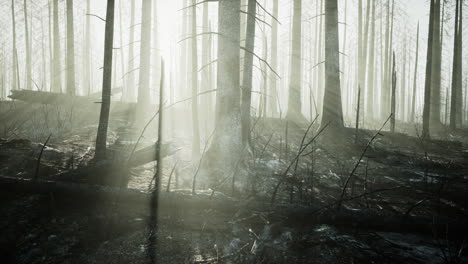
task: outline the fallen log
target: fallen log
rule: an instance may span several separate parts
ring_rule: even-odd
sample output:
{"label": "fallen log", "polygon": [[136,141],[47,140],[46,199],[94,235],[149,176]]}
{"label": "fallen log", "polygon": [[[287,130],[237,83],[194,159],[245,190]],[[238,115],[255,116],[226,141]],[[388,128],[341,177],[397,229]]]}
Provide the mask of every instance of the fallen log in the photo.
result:
{"label": "fallen log", "polygon": [[[431,216],[411,216],[405,217],[405,215],[367,209],[351,209],[344,207],[336,211],[333,206],[323,211],[324,205],[300,206],[281,204],[270,206],[268,201],[263,202],[256,200],[241,201],[231,198],[220,193],[211,196],[211,191],[197,191],[196,195],[192,195],[190,190],[169,192],[160,192],[160,203],[161,213],[169,213],[174,210],[181,212],[192,210],[215,210],[232,215],[240,211],[245,212],[263,212],[267,214],[269,222],[280,222],[286,226],[309,227],[318,224],[328,224],[350,228],[397,232],[423,233],[430,234],[435,230],[439,230],[444,235],[448,227],[452,230],[457,230],[448,235],[455,237],[462,236],[467,232],[466,217],[452,218],[444,216],[435,217]],[[65,182],[33,180],[7,177],[0,177],[0,187],[3,191],[32,193],[37,194],[48,194],[53,193],[55,197],[69,198],[82,203],[88,201],[93,203],[104,202],[116,202],[145,207],[149,207],[150,193],[133,189]]]}
{"label": "fallen log", "polygon": [[[96,95],[86,96],[75,96],[67,94],[49,92],[26,90],[12,90],[8,98],[34,104],[52,105],[67,106],[74,106],[84,108],[96,107],[97,110],[100,106],[100,99]],[[116,113],[134,111],[136,107],[136,103],[128,102],[116,101],[112,101],[111,108],[111,112]],[[96,112],[94,108],[92,112]]]}
{"label": "fallen log", "polygon": [[[157,160],[158,144],[156,143],[134,152],[132,156],[122,155],[130,152],[122,151],[115,152],[109,151],[108,156],[113,158],[94,163],[92,162],[85,166],[76,169],[72,171],[62,173],[61,175],[57,175],[57,178],[62,179],[71,179],[75,180],[80,179],[87,183],[99,184],[115,186],[127,185],[129,178],[129,169],[147,164]],[[167,143],[163,143],[162,146],[161,154],[163,158],[173,155],[180,150]]]}

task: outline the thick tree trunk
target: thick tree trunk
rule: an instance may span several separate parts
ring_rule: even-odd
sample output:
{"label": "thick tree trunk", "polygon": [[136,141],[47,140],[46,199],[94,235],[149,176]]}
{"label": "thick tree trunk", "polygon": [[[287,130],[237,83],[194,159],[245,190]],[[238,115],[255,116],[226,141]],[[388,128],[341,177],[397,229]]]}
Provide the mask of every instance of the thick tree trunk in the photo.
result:
{"label": "thick tree trunk", "polygon": [[197,28],[197,23],[196,0],[192,0],[193,7],[191,8],[192,12],[191,35],[192,36],[191,43],[192,67],[191,72],[192,102],[192,151],[192,159],[195,160],[199,157],[200,153],[200,140],[199,119],[198,108],[199,104],[198,93],[198,51]]}
{"label": "thick tree trunk", "polygon": [[255,0],[248,0],[248,11],[249,15],[247,17],[246,44],[245,49],[247,50],[244,56],[243,75],[243,79],[241,99],[241,109],[242,131],[242,140],[244,144],[250,144],[251,142],[250,125],[251,127],[251,101],[252,89],[253,67],[253,54],[255,45],[256,17],[256,6],[257,4]]}
{"label": "thick tree trunk", "polygon": [[426,70],[424,96],[423,119],[423,127],[422,134],[423,138],[429,138],[430,136],[429,124],[430,120],[430,114],[431,92],[431,85],[432,67],[433,39],[434,17],[434,0],[430,0],[430,14],[429,23],[428,40],[428,44],[426,60]]}
{"label": "thick tree trunk", "polygon": [[322,126],[327,125],[329,122],[332,128],[342,128],[344,125],[343,120],[340,82],[339,46],[338,17],[338,5],[337,0],[327,0],[325,3],[325,51],[325,91],[323,105]]}
{"label": "thick tree trunk", "polygon": [[151,48],[151,22],[152,0],[142,0],[141,19],[141,31],[140,58],[139,77],[138,92],[137,101],[138,105],[137,110],[137,119],[140,124],[141,125],[146,122],[148,115],[150,99],[150,70]]}
{"label": "thick tree trunk", "polygon": [[74,32],[74,28],[73,5],[73,0],[66,0],[67,16],[67,67],[66,76],[67,82],[67,93],[72,95],[76,95],[75,80],[75,63]]}
{"label": "thick tree trunk", "polygon": [[301,99],[302,63],[301,47],[302,19],[302,0],[293,0],[293,7],[294,9],[293,16],[291,58],[290,80],[289,89],[288,107],[287,118],[292,120],[301,121],[305,120],[304,116],[302,115],[301,110],[302,106]]}
{"label": "thick tree trunk", "polygon": [[112,66],[113,49],[114,27],[114,16],[115,0],[108,0],[107,3],[106,22],[105,29],[104,58],[103,78],[102,93],[102,99],[100,115],[95,148],[95,160],[104,160],[106,157],[107,130],[108,128],[111,94]]}
{"label": "thick tree trunk", "polygon": [[440,12],[441,0],[435,0],[434,7],[434,11],[433,40],[433,49],[432,58],[433,62],[432,66],[431,83],[431,101],[430,124],[431,128],[437,128],[441,126],[440,116],[441,88],[441,66],[442,58],[440,34],[441,25],[440,16]]}
{"label": "thick tree trunk", "polygon": [[58,11],[58,0],[53,0],[53,69],[54,67],[53,74],[54,74],[53,79],[52,92],[63,92],[62,89],[61,59],[60,42],[59,22]]}
{"label": "thick tree trunk", "polygon": [[414,123],[416,121],[415,118],[416,101],[417,95],[417,79],[419,51],[419,23],[418,21],[416,40],[416,49],[415,66],[414,70],[413,87],[412,99],[411,108],[410,121]]}
{"label": "thick tree trunk", "polygon": [[217,79],[216,108],[216,126],[212,144],[209,150],[213,159],[217,166],[222,166],[226,172],[233,166],[240,152],[242,144],[241,129],[240,102],[240,16],[239,12],[240,8],[240,0],[219,0],[219,7],[218,16],[219,20],[218,27],[218,56]]}

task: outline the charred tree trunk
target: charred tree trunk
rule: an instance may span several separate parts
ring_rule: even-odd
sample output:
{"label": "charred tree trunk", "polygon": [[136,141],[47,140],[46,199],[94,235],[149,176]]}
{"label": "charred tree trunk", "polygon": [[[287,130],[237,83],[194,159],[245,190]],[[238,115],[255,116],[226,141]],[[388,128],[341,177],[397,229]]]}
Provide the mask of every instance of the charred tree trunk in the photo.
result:
{"label": "charred tree trunk", "polygon": [[441,27],[440,16],[440,12],[441,0],[435,0],[434,7],[434,13],[433,17],[434,21],[433,30],[433,49],[432,58],[433,62],[432,66],[431,83],[431,101],[430,124],[431,128],[437,128],[441,126],[440,116],[441,88],[441,66],[442,58],[440,32]]}
{"label": "charred tree trunk", "polygon": [[433,43],[434,13],[434,0],[431,0],[430,7],[429,29],[428,34],[428,43],[426,65],[426,70],[424,96],[423,120],[423,127],[422,134],[423,138],[429,138],[430,136],[429,126],[430,118],[431,89],[432,64]]}
{"label": "charred tree trunk", "polygon": [[75,95],[76,91],[75,84],[75,62],[74,33],[74,29],[73,4],[73,0],[66,0],[67,16],[67,68],[66,72],[67,86],[67,94]]}
{"label": "charred tree trunk", "polygon": [[100,115],[95,148],[95,160],[104,160],[106,157],[106,153],[107,131],[108,127],[111,98],[112,63],[113,51],[114,25],[114,16],[115,0],[108,0],[107,3],[106,22],[105,29],[104,58],[103,78],[102,93],[102,99]]}
{"label": "charred tree trunk", "polygon": [[240,43],[240,0],[219,0],[218,15],[219,20],[218,27],[218,56],[217,79],[216,108],[216,126],[212,144],[209,150],[217,166],[224,166],[225,172],[234,165],[234,161],[240,152],[242,139],[241,134],[240,95],[240,51],[239,47]]}
{"label": "charred tree trunk", "polygon": [[[367,90],[367,86],[366,79],[368,71],[368,62],[367,64],[368,54],[369,32],[370,22],[371,1],[367,0],[365,21],[364,32],[362,47],[362,57],[360,69],[360,77],[359,77],[361,85],[363,89],[363,94],[366,95]],[[361,105],[364,109],[363,114],[363,120],[365,120],[367,116],[366,107],[366,100],[365,100],[367,96],[361,96]]]}
{"label": "charred tree trunk", "polygon": [[341,95],[340,82],[339,48],[338,15],[338,5],[337,0],[327,0],[325,3],[325,37],[326,35],[325,44],[325,91],[323,105],[322,126],[326,126],[329,122],[332,128],[340,128],[344,127],[343,119]]}
{"label": "charred tree trunk", "polygon": [[416,49],[415,66],[414,70],[413,89],[412,98],[411,109],[410,120],[411,122],[415,122],[415,111],[416,107],[417,89],[417,79],[419,51],[419,23],[418,21],[416,40]]}
{"label": "charred tree trunk", "polygon": [[458,70],[457,79],[457,86],[458,90],[457,95],[456,112],[456,122],[458,126],[462,127],[462,121],[463,99],[462,79],[463,71],[463,65],[462,61],[463,53],[462,48],[463,50],[463,2],[464,1],[460,0],[459,9],[459,24],[457,44],[458,53],[457,60],[457,72]]}
{"label": "charred tree trunk", "polygon": [[450,128],[453,130],[457,128],[457,116],[458,110],[457,112],[458,107],[457,105],[458,101],[457,97],[461,97],[461,94],[459,94],[458,81],[458,77],[460,74],[458,63],[458,57],[462,55],[458,53],[460,50],[458,46],[459,44],[460,30],[459,32],[460,27],[459,25],[461,20],[460,16],[460,11],[461,1],[457,0],[456,3],[455,21],[454,32],[454,41],[453,60],[452,73],[451,96],[450,122]]}
{"label": "charred tree trunk", "polygon": [[255,25],[256,15],[256,6],[257,4],[255,0],[248,0],[248,10],[246,36],[246,51],[244,56],[243,77],[241,105],[242,134],[242,140],[244,144],[250,144],[251,142],[250,128],[251,118],[251,102],[252,88],[253,66],[253,55],[255,44],[255,33],[256,29]]}
{"label": "charred tree trunk", "polygon": [[392,81],[391,100],[391,116],[392,114],[390,121],[390,130],[393,134],[395,131],[395,121],[396,117],[395,113],[396,109],[396,87],[397,83],[396,68],[395,57],[395,53],[393,53],[393,57],[392,76]]}
{"label": "charred tree trunk", "polygon": [[394,13],[394,0],[392,2],[392,10],[390,15],[390,2],[388,3],[387,12],[387,23],[386,27],[385,48],[385,54],[384,77],[384,82],[382,85],[382,89],[381,99],[382,103],[381,114],[381,118],[386,118],[391,111],[390,107],[391,95],[391,77],[392,51],[393,35]]}

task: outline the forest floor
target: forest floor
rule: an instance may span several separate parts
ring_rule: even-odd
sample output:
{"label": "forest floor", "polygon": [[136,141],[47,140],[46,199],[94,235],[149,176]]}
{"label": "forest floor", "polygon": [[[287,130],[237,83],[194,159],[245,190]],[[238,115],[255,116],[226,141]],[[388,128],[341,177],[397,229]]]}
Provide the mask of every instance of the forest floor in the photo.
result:
{"label": "forest floor", "polygon": [[[327,129],[306,150],[295,167],[285,174],[285,170],[297,154],[307,126],[299,126],[277,120],[258,121],[253,137],[252,161],[242,164],[234,174],[236,181],[229,179],[227,184],[216,185],[216,192],[240,204],[262,204],[258,207],[249,206],[223,210],[179,206],[159,212],[156,250],[158,263],[467,263],[468,221],[468,131],[462,130],[430,140],[404,134],[384,131],[374,139],[360,163],[356,165],[367,144],[378,131],[361,129],[358,142],[354,142],[354,129],[345,130],[341,138],[327,136]],[[82,197],[51,193],[36,194],[31,192],[0,188],[0,252],[2,263],[148,263],[149,205],[115,200],[97,201]],[[82,182],[82,179],[65,177],[64,173],[87,163],[92,156],[92,136],[96,127],[84,126],[63,135],[63,139],[50,142],[44,150],[37,177],[42,180]],[[37,157],[43,142],[13,137],[0,140],[0,176],[31,179],[36,173]],[[172,184],[173,193],[184,193],[191,188],[191,179],[197,167],[186,160],[187,154],[182,151],[165,160],[164,190],[172,167],[177,162],[178,189]],[[153,173],[154,163],[133,169],[129,187],[146,191]],[[200,173],[199,196],[214,186],[203,169]],[[119,141],[119,130],[114,127],[110,134],[111,143]],[[296,210],[299,215],[309,208],[316,208],[305,217],[289,214],[289,210]],[[319,127],[314,125],[306,139],[310,140],[319,132]],[[255,188],[248,184],[242,184],[246,178],[255,178]],[[273,206],[282,206],[284,212],[273,210]],[[272,196],[277,186],[276,196],[272,206]],[[347,217],[339,217],[339,212],[346,212]],[[177,140],[178,144],[190,144],[183,140]],[[407,124],[407,132],[415,129]]]}

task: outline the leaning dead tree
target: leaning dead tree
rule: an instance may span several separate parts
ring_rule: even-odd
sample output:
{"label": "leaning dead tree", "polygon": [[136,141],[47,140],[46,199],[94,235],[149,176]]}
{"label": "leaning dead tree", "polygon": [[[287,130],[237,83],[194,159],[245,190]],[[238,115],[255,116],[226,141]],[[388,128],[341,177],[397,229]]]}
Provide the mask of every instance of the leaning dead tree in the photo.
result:
{"label": "leaning dead tree", "polygon": [[115,0],[108,0],[107,3],[106,22],[105,29],[104,58],[103,82],[102,87],[102,98],[100,116],[96,140],[95,155],[95,160],[104,160],[106,156],[107,130],[108,128],[111,97],[112,63],[113,57],[113,49],[114,27],[114,16]]}

